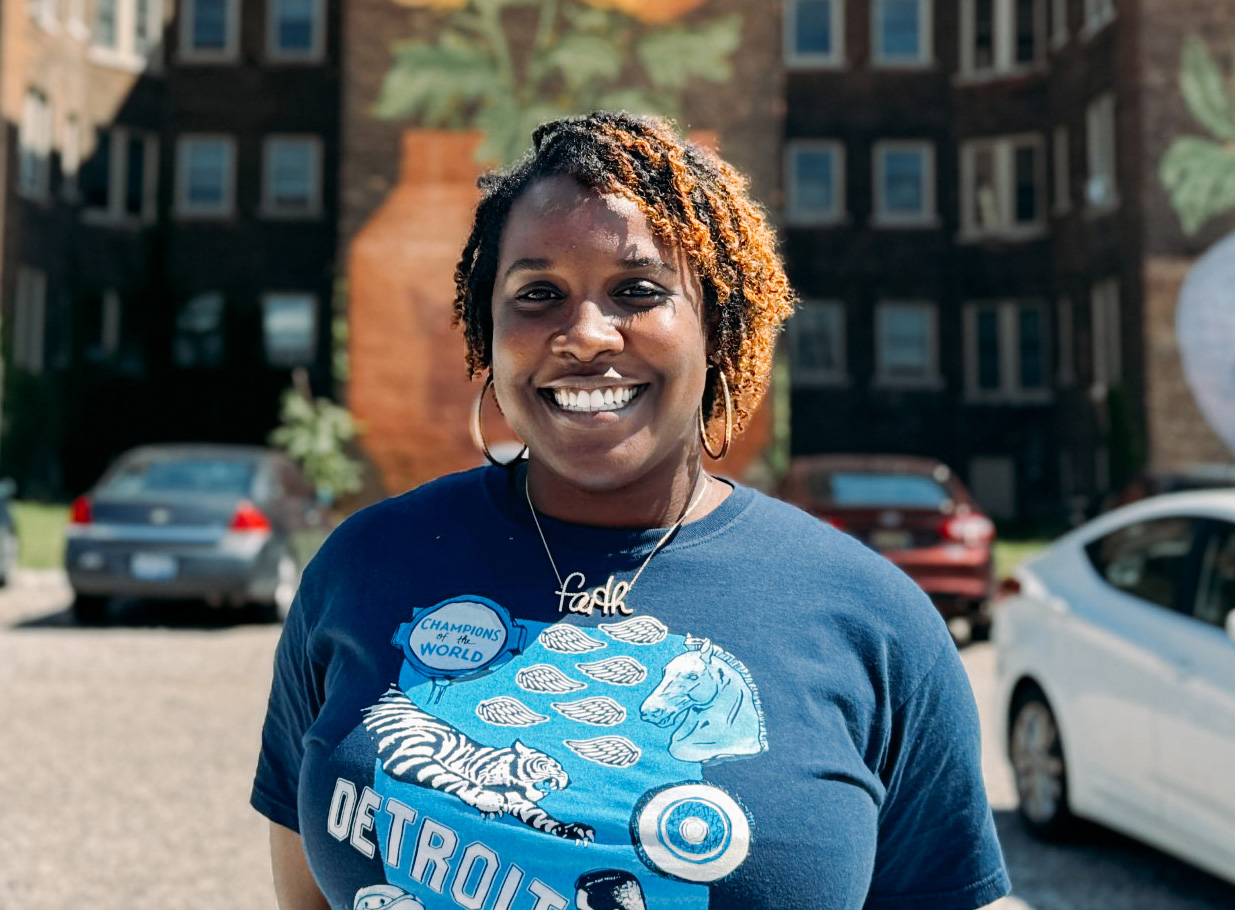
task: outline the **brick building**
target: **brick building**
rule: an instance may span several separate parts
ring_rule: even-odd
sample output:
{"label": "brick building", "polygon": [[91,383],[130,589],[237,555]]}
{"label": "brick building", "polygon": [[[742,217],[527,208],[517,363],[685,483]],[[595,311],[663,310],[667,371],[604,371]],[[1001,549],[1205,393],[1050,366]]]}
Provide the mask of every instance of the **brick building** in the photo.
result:
{"label": "brick building", "polygon": [[0,470],[16,476],[26,495],[81,490],[118,450],[138,442],[177,439],[261,441],[276,422],[278,398],[294,366],[307,366],[318,388],[328,389],[331,301],[336,273],[340,11],[339,0],[180,0],[31,0],[4,4],[0,41],[0,97],[6,123],[0,268],[7,356]]}
{"label": "brick building", "polygon": [[784,211],[787,261],[805,305],[792,326],[794,451],[907,451],[936,456],[955,466],[992,514],[1005,518],[1046,516],[1107,489],[1136,466],[1143,432],[1140,152],[1136,80],[1136,15],[1097,0],[963,0],[953,5],[909,0],[787,0],[785,7],[786,123]]}

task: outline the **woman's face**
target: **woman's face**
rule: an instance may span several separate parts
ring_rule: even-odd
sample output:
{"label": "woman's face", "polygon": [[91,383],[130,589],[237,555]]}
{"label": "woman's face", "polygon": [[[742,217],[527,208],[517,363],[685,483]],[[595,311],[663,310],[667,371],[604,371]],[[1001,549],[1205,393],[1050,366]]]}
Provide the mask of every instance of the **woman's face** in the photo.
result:
{"label": "woman's face", "polygon": [[639,481],[670,480],[699,458],[696,416],[705,385],[707,344],[699,284],[683,255],[658,243],[637,204],[621,196],[592,194],[565,176],[535,182],[514,202],[502,235],[493,298],[492,374],[498,399],[510,426],[530,448],[535,466],[579,489],[595,493],[620,490]]}

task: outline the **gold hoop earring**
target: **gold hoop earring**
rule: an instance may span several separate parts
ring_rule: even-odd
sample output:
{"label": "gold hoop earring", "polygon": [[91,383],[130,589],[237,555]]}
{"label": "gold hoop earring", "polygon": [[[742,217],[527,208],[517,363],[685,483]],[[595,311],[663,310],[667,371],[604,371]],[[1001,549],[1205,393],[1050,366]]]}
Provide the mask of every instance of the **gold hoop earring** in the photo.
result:
{"label": "gold hoop earring", "polygon": [[725,428],[723,442],[718,452],[714,451],[711,447],[701,407],[698,413],[698,428],[704,451],[714,460],[720,460],[728,453],[732,441],[733,425],[733,417],[732,402],[725,372],[722,368],[717,367],[725,406]]}
{"label": "gold hoop earring", "polygon": [[521,460],[528,450],[526,443],[514,458],[507,462],[500,461],[493,456],[484,438],[483,427],[483,404],[486,393],[493,384],[491,371],[487,376],[485,381],[476,400],[476,405],[472,414],[471,433],[474,443],[492,465],[500,467],[509,467]]}

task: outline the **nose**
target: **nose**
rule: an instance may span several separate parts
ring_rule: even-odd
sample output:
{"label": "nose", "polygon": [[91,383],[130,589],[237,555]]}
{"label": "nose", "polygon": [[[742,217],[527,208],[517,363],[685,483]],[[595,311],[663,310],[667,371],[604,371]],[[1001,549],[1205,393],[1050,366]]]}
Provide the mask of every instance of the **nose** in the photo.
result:
{"label": "nose", "polygon": [[617,353],[622,349],[624,342],[621,332],[600,304],[592,300],[584,300],[566,310],[567,317],[563,325],[559,327],[552,341],[552,353],[568,355],[582,362],[588,362],[603,354]]}

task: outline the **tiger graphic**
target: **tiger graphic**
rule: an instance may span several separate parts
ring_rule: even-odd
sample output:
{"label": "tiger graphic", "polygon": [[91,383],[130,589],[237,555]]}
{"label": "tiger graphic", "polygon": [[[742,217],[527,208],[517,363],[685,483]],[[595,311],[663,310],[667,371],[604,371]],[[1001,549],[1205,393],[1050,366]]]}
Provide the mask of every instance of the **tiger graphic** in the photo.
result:
{"label": "tiger graphic", "polygon": [[585,824],[559,822],[536,804],[550,791],[567,788],[570,779],[555,758],[515,741],[510,747],[498,748],[479,744],[453,726],[424,712],[394,685],[374,705],[361,711],[366,729],[378,737],[377,750],[384,770],[396,780],[448,793],[492,819],[509,814],[537,830],[570,840],[592,842],[595,829]]}

